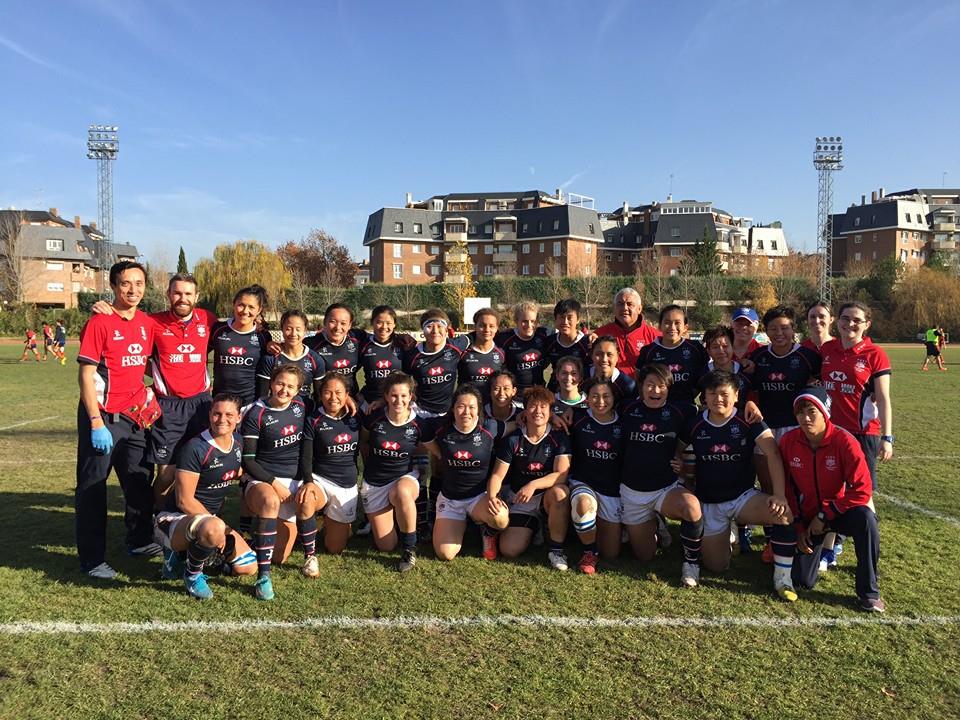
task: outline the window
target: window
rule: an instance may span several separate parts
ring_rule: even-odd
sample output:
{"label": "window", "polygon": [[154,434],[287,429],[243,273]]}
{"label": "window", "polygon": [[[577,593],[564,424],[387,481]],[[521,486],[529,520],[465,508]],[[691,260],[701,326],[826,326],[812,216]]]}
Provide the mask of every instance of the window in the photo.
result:
{"label": "window", "polygon": [[913,235],[913,239],[915,240],[919,240],[920,238],[920,233],[918,232],[914,232]]}
{"label": "window", "polygon": [[494,267],[487,265],[484,269],[484,275],[493,275],[494,271]]}
{"label": "window", "polygon": [[528,231],[528,225],[527,223],[523,223],[522,226],[522,232],[525,233]]}
{"label": "window", "polygon": [[906,222],[910,224],[911,218],[909,213],[905,213]]}
{"label": "window", "polygon": [[395,222],[394,225],[394,232],[397,233],[403,233],[403,223],[401,222]]}
{"label": "window", "polygon": [[402,258],[402,244],[393,244],[393,258]]}
{"label": "window", "polygon": [[82,272],[82,268],[80,263],[74,263],[72,266],[72,271],[74,274],[78,274]]}
{"label": "window", "polygon": [[877,215],[873,214],[871,216],[871,225],[875,225],[876,223],[876,216]]}
{"label": "window", "polygon": [[484,233],[487,234],[491,234],[493,231],[493,224],[489,223],[484,225]]}
{"label": "window", "polygon": [[541,254],[545,252],[545,243],[541,242],[540,244],[539,242],[539,253],[541,253]]}
{"label": "window", "polygon": [[64,287],[63,283],[56,283],[50,282],[52,283],[47,283],[47,292],[64,292]]}
{"label": "window", "polygon": [[559,241],[555,241],[553,244],[553,255],[558,258],[562,252],[562,243]]}
{"label": "window", "polygon": [[474,225],[469,225],[468,232],[471,234],[476,234],[476,226]]}
{"label": "window", "polygon": [[553,223],[553,229],[554,231],[558,231],[560,226],[560,221],[558,220],[554,220]]}
{"label": "window", "polygon": [[859,227],[861,223],[861,218],[859,217],[855,217],[854,220],[854,227]]}
{"label": "window", "polygon": [[586,276],[591,276],[592,274],[592,267],[588,265],[584,267],[583,268],[583,274]]}
{"label": "window", "polygon": [[477,266],[473,266],[472,269],[472,275],[476,276],[479,272],[479,268]]}
{"label": "window", "polygon": [[877,252],[875,251],[873,251],[872,254],[872,259],[875,260],[876,260],[877,256]]}
{"label": "window", "polygon": [[759,250],[763,250],[764,248],[763,240],[758,239],[757,244],[757,249]]}
{"label": "window", "polygon": [[909,232],[906,231],[902,231],[901,236],[902,242],[906,243],[909,238]]}
{"label": "window", "polygon": [[479,250],[478,246],[476,245],[470,245],[468,249],[470,254],[477,254]]}
{"label": "window", "polygon": [[420,275],[421,273],[421,266],[419,265],[413,265],[411,269],[413,275]]}
{"label": "window", "polygon": [[447,225],[447,233],[464,233],[466,229],[464,223],[451,223]]}
{"label": "window", "polygon": [[681,233],[680,234],[680,229],[676,227],[672,228],[671,229],[671,237],[678,238],[680,237]]}
{"label": "window", "polygon": [[484,254],[487,255],[492,255],[494,252],[494,246],[490,244],[486,245],[484,245]]}
{"label": "window", "polygon": [[778,248],[777,241],[775,240],[771,240],[771,250],[777,250]]}
{"label": "window", "polygon": [[854,260],[856,261],[860,261],[861,259],[861,254],[860,252],[856,252],[855,254],[854,252]]}
{"label": "window", "polygon": [[676,276],[679,274],[679,270],[676,268],[672,268],[670,271],[670,276]]}
{"label": "window", "polygon": [[521,246],[521,253],[525,254],[529,254],[530,252],[530,244],[528,243],[523,243]]}
{"label": "window", "polygon": [[542,232],[542,221],[538,221],[537,228],[537,232],[540,233]]}
{"label": "window", "polygon": [[768,269],[773,271],[776,267],[776,261],[772,258],[768,258]]}
{"label": "window", "polygon": [[64,247],[64,241],[61,239],[48,239],[46,242],[46,249],[49,251],[63,251]]}
{"label": "window", "polygon": [[673,257],[681,257],[682,253],[681,248],[677,247],[671,247],[670,250],[670,256]]}
{"label": "window", "polygon": [[46,262],[46,270],[51,271],[62,271],[64,267],[64,264],[59,262]]}
{"label": "window", "polygon": [[860,235],[855,235],[854,238],[854,244],[858,244],[862,243],[862,236]]}
{"label": "window", "polygon": [[584,250],[584,254],[589,255],[592,253],[592,246],[588,244],[586,244]]}
{"label": "window", "polygon": [[420,223],[413,223],[413,232],[416,234],[422,234],[422,224]]}
{"label": "window", "polygon": [[591,223],[589,224],[588,225],[588,229],[590,234],[595,234],[594,226],[595,225]]}
{"label": "window", "polygon": [[393,271],[393,279],[402,279],[402,273],[403,267],[401,263],[395,263],[392,265]]}
{"label": "window", "polygon": [[540,275],[544,275],[545,273],[545,265],[541,263],[539,266],[539,273]]}
{"label": "window", "polygon": [[875,242],[877,241],[877,233],[873,233],[872,236],[872,241]]}
{"label": "window", "polygon": [[618,252],[618,261],[621,261],[621,263],[624,259],[624,255],[621,251],[619,254]]}
{"label": "window", "polygon": [[529,265],[523,265],[521,274],[524,275],[529,275]]}
{"label": "window", "polygon": [[440,275],[440,267],[437,265],[433,264],[429,266],[431,276],[436,277]]}
{"label": "window", "polygon": [[433,255],[438,255],[440,251],[439,246],[437,245],[430,245],[429,250],[430,254]]}
{"label": "window", "polygon": [[423,251],[423,246],[420,244],[414,244],[412,247],[412,253],[417,254],[421,254]]}
{"label": "window", "polygon": [[906,250],[901,250],[900,257],[902,261],[906,261],[908,258],[908,254]]}

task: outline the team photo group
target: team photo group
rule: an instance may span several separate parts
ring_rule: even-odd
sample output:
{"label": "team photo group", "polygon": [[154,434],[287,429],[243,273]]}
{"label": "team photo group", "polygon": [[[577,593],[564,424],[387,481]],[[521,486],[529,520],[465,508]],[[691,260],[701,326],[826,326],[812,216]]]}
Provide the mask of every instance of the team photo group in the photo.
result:
{"label": "team photo group", "polygon": [[[551,328],[540,325],[538,304],[522,301],[504,317],[492,307],[474,313],[471,333],[457,333],[446,312],[435,307],[420,315],[421,341],[397,330],[397,312],[386,304],[371,310],[368,331],[345,304],[331,304],[315,332],[303,311],[287,309],[270,335],[268,294],[258,284],[237,290],[226,322],[196,305],[202,290],[190,274],[173,275],[167,289],[168,311],[148,315],[137,309],[147,284],[143,266],[121,261],[109,271],[113,302],[98,302],[80,337],[76,520],[76,542],[81,569],[91,577],[110,581],[118,574],[107,562],[107,478],[115,470],[123,492],[127,552],[141,557],[163,556],[162,576],[182,581],[189,597],[210,600],[212,575],[250,575],[257,600],[274,599],[271,568],[295,557],[305,579],[320,577],[323,553],[340,554],[359,526],[377,551],[396,554],[399,573],[414,572],[425,545],[436,560],[455,561],[468,534],[479,530],[483,558],[490,561],[540,553],[552,569],[594,575],[623,551],[643,564],[676,541],[681,548],[675,583],[698,587],[702,572],[727,573],[732,553],[763,542],[755,561],[770,563],[774,595],[789,603],[836,565],[845,544],[856,555],[855,602],[865,612],[885,611],[878,584],[879,530],[872,497],[877,485],[877,463],[893,457],[890,361],[870,339],[871,310],[861,302],[770,308],[760,317],[752,307],[735,307],[730,323],[691,336],[685,308],[675,304],[660,308],[656,326],[644,319],[639,291],[623,287],[613,299],[613,319],[599,328],[584,327],[578,300],[557,298]],[[226,500],[239,491],[239,512],[223,517]]]}

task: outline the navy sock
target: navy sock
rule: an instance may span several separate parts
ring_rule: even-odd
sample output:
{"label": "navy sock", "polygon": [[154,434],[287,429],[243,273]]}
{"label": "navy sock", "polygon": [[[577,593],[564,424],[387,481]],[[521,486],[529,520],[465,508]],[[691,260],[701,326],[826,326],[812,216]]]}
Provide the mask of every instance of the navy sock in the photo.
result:
{"label": "navy sock", "polygon": [[695,522],[684,520],[680,522],[680,538],[683,549],[684,561],[690,563],[699,564],[704,524],[702,518]]}
{"label": "navy sock", "polygon": [[564,545],[562,541],[555,541],[551,538],[548,538],[547,543],[549,550],[553,551],[554,550],[563,550]]}
{"label": "navy sock", "polygon": [[597,553],[597,545],[596,541],[591,543],[583,543],[584,550],[590,552]]}
{"label": "navy sock", "polygon": [[417,536],[416,532],[402,532],[398,530],[397,532],[401,547],[406,550],[412,550],[416,548]]}
{"label": "navy sock", "polygon": [[205,546],[194,540],[190,542],[187,552],[186,561],[186,573],[193,578],[201,574],[205,562],[216,552],[217,548]]}
{"label": "navy sock", "polygon": [[304,550],[305,557],[308,558],[316,554],[317,519],[315,514],[307,518],[297,518],[296,522],[299,537]]}
{"label": "navy sock", "polygon": [[243,535],[249,535],[251,531],[253,522],[253,516],[247,515],[240,515],[237,527],[238,532]]}
{"label": "navy sock", "polygon": [[258,517],[255,524],[255,530],[254,541],[257,558],[258,570],[258,576],[265,576],[270,574],[271,566],[277,531],[278,518],[266,518]]}

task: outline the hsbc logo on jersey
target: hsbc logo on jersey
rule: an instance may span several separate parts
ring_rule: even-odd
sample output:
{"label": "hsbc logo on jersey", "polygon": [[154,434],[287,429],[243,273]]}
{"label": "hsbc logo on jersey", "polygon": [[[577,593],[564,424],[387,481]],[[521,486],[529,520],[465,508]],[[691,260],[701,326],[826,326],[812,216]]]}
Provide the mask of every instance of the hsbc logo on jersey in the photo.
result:
{"label": "hsbc logo on jersey", "polygon": [[453,456],[448,459],[447,464],[451,467],[479,467],[481,463],[479,459],[474,456],[470,451],[464,450],[458,450],[453,452]]}
{"label": "hsbc logo on jersey", "polygon": [[842,382],[847,379],[847,375],[842,371],[838,370],[833,370],[835,371],[831,371],[829,375],[830,379],[836,382]]}
{"label": "hsbc logo on jersey", "polygon": [[786,374],[782,372],[773,372],[768,375],[770,380],[775,381],[784,381],[786,378]]}
{"label": "hsbc logo on jersey", "polygon": [[594,447],[600,450],[609,450],[611,447],[611,443],[603,440],[598,440],[594,442]]}
{"label": "hsbc logo on jersey", "polygon": [[228,354],[233,355],[241,355],[239,356],[245,355],[247,351],[246,348],[233,346],[228,349]]}
{"label": "hsbc logo on jersey", "polygon": [[339,359],[334,362],[334,369],[343,369],[349,367],[350,363],[349,359]]}
{"label": "hsbc logo on jersey", "polygon": [[453,453],[455,459],[464,460],[468,460],[473,457],[472,453],[468,451],[457,451]]}
{"label": "hsbc logo on jersey", "polygon": [[717,443],[710,447],[709,452],[702,457],[702,460],[718,462],[739,462],[742,454],[733,452],[733,446],[723,443]]}
{"label": "hsbc logo on jersey", "polygon": [[337,443],[347,443],[352,439],[350,434],[346,433],[342,433],[337,435],[333,440]]}
{"label": "hsbc logo on jersey", "polygon": [[194,352],[195,347],[191,344],[184,343],[178,346],[177,349],[178,353],[185,354],[189,354]]}
{"label": "hsbc logo on jersey", "polygon": [[528,471],[533,472],[541,472],[544,468],[544,464],[540,462],[532,462],[534,463],[529,463],[527,467]]}
{"label": "hsbc logo on jersey", "polygon": [[679,372],[682,370],[682,365],[678,364],[670,364],[669,366],[669,370],[674,373]]}
{"label": "hsbc logo on jersey", "polygon": [[478,369],[476,374],[480,376],[487,376],[492,375],[494,371],[493,368],[487,367],[482,367]]}
{"label": "hsbc logo on jersey", "polygon": [[732,447],[726,444],[716,444],[710,448],[710,453],[728,453]]}
{"label": "hsbc logo on jersey", "polygon": [[147,357],[143,353],[143,346],[137,343],[133,343],[128,346],[127,350],[129,354],[121,357],[121,367],[130,367],[145,366],[147,362]]}
{"label": "hsbc logo on jersey", "polygon": [[132,343],[127,348],[128,352],[132,355],[138,355],[143,353],[143,345],[136,343]]}
{"label": "hsbc logo on jersey", "polygon": [[386,450],[399,450],[401,445],[397,442],[387,441],[382,442],[382,448]]}
{"label": "hsbc logo on jersey", "polygon": [[529,362],[531,361],[535,361],[539,359],[539,353],[533,352],[529,352],[524,354],[521,358],[521,360]]}
{"label": "hsbc logo on jersey", "polygon": [[803,464],[800,458],[795,456],[790,461],[790,467],[798,469],[803,469]]}
{"label": "hsbc logo on jersey", "polygon": [[431,377],[435,377],[443,374],[445,370],[441,367],[432,367],[428,369],[427,375]]}
{"label": "hsbc logo on jersey", "polygon": [[297,429],[295,425],[286,425],[280,430],[282,436],[288,436],[295,433]]}
{"label": "hsbc logo on jersey", "polygon": [[222,476],[222,480],[229,481],[234,479],[239,476],[239,472],[236,470],[232,470],[225,472]]}
{"label": "hsbc logo on jersey", "polygon": [[384,369],[392,367],[392,362],[389,360],[381,360],[376,362],[376,368],[380,369]]}
{"label": "hsbc logo on jersey", "polygon": [[640,429],[643,432],[654,432],[657,430],[657,426],[654,424],[641,424]]}

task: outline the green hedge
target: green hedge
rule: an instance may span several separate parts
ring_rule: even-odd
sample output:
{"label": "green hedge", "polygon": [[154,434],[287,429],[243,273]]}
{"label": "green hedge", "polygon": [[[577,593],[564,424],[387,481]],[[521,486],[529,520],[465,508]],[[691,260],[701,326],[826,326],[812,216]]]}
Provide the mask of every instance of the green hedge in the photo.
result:
{"label": "green hedge", "polygon": [[76,338],[90,314],[79,309],[62,309],[38,308],[32,305],[24,305],[14,309],[0,312],[0,336],[17,337],[25,337],[25,333],[28,328],[33,329],[40,336],[43,323],[48,322],[52,327],[58,318],[63,320],[68,337]]}

